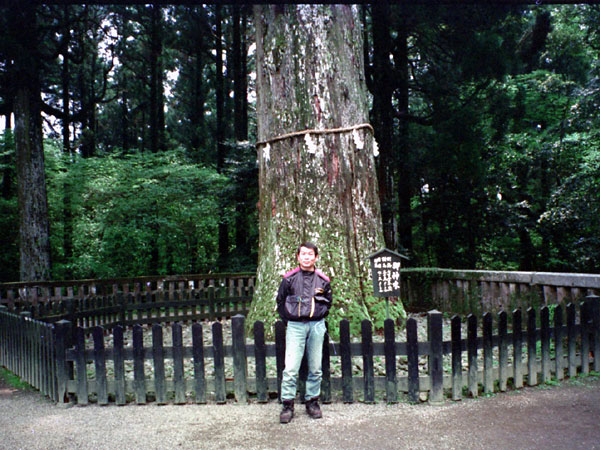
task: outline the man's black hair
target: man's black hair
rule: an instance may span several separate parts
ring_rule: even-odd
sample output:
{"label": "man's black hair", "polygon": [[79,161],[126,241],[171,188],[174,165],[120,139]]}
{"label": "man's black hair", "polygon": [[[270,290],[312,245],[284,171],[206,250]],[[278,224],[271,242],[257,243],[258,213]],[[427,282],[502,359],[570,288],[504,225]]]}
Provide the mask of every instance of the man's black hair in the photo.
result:
{"label": "man's black hair", "polygon": [[310,242],[304,242],[298,247],[297,252],[297,256],[299,255],[300,251],[301,248],[303,247],[314,250],[315,256],[318,256],[318,249],[316,245],[314,243]]}

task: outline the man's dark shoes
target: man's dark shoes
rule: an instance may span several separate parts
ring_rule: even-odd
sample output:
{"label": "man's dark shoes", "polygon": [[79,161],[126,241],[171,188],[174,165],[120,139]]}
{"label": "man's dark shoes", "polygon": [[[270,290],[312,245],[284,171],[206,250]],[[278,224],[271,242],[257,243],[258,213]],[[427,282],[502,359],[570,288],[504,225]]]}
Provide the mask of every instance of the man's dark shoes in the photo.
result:
{"label": "man's dark shoes", "polygon": [[282,402],[283,406],[282,410],[280,414],[280,423],[288,423],[292,420],[294,413],[294,400],[292,399],[290,400],[283,400]]}
{"label": "man's dark shoes", "polygon": [[322,414],[318,401],[319,400],[318,396],[306,401],[306,410],[307,412],[310,417],[315,419],[322,418]]}

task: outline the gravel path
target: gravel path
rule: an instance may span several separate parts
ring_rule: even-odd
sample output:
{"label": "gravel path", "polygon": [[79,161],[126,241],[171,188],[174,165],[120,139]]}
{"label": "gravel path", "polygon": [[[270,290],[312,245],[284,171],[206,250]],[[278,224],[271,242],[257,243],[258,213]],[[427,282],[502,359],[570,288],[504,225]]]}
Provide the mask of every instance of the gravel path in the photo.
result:
{"label": "gravel path", "polygon": [[310,449],[395,449],[404,448],[427,449],[540,449],[600,449],[600,379],[596,376],[563,382],[560,386],[528,388],[486,398],[445,403],[438,406],[423,404],[372,405],[335,403],[323,406],[324,419],[310,420],[300,406],[292,423],[283,426],[278,423],[279,406],[275,401],[265,405],[252,404],[244,405],[148,405],[65,407],[57,406],[35,392],[14,390],[0,384],[0,449],[167,449],[171,448]]}

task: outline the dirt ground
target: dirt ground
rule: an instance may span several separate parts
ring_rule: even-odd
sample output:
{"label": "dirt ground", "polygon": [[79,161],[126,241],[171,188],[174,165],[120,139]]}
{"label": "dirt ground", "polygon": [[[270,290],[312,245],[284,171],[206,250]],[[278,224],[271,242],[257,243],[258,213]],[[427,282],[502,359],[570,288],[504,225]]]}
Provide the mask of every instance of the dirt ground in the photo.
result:
{"label": "dirt ground", "polygon": [[166,449],[170,448],[309,449],[404,449],[600,449],[600,377],[588,377],[565,381],[559,386],[543,386],[457,402],[448,401],[440,405],[418,404],[375,405],[334,403],[323,406],[324,419],[310,420],[300,404],[296,408],[296,417],[289,425],[278,424],[279,405],[275,402],[264,405],[255,404],[241,405],[147,405],[66,407],[57,406],[34,391],[22,391],[0,385],[0,449]]}

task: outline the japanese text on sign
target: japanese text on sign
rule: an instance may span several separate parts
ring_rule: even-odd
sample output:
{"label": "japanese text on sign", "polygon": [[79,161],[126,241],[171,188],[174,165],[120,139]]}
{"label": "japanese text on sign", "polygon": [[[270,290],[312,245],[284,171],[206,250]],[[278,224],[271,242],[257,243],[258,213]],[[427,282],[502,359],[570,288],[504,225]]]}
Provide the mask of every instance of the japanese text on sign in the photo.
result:
{"label": "japanese text on sign", "polygon": [[377,283],[378,290],[380,294],[391,293],[397,292],[400,288],[400,269],[401,265],[400,261],[394,261],[392,256],[382,256],[384,255],[374,258],[373,262],[374,276],[376,276],[375,283]]}

